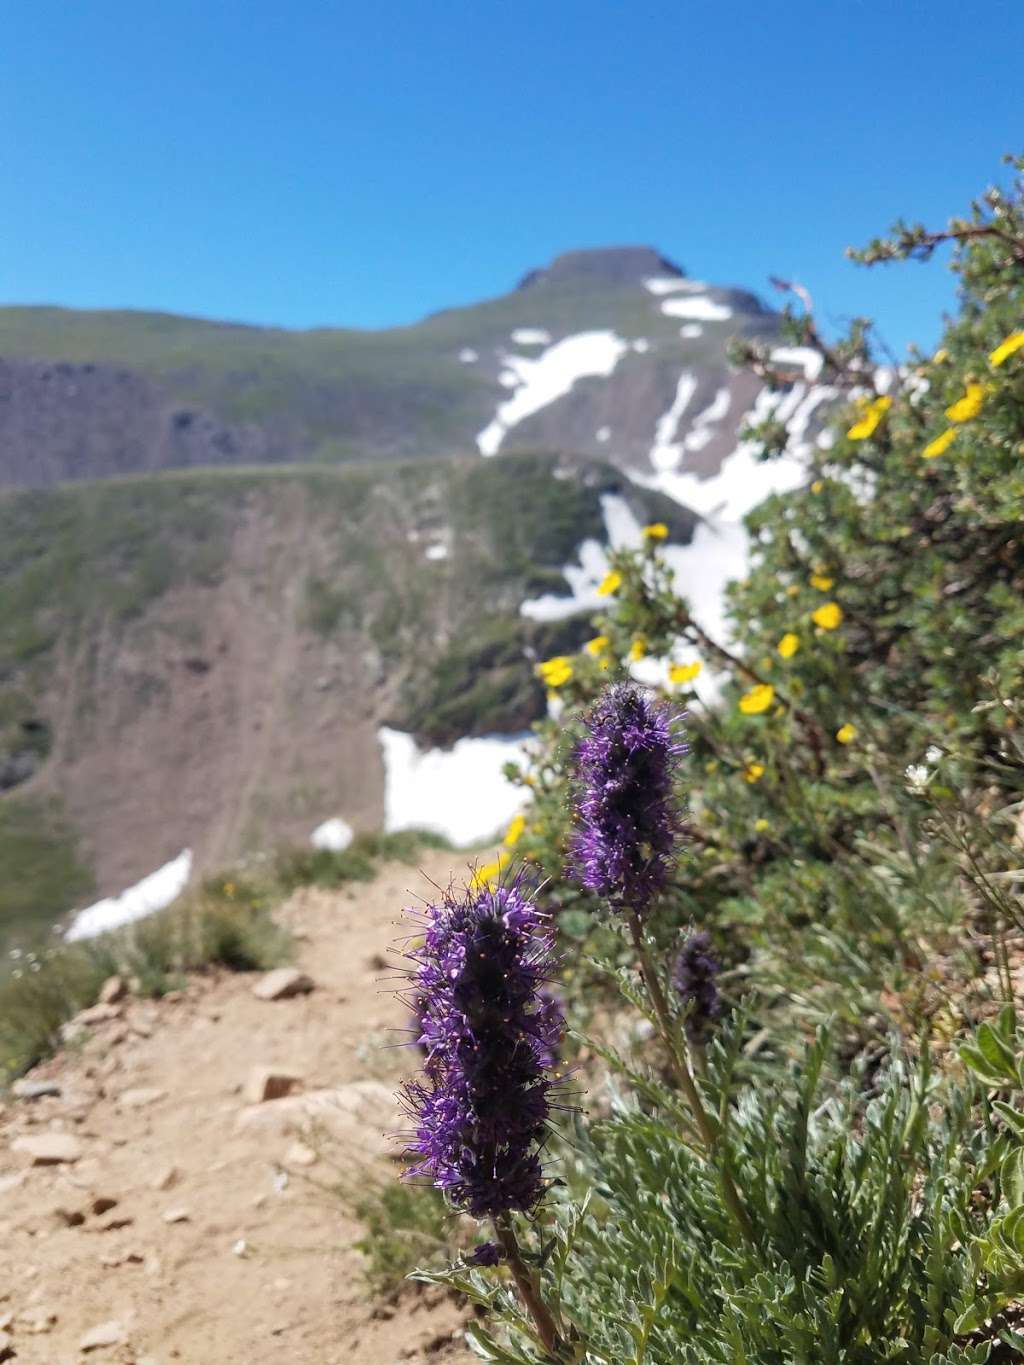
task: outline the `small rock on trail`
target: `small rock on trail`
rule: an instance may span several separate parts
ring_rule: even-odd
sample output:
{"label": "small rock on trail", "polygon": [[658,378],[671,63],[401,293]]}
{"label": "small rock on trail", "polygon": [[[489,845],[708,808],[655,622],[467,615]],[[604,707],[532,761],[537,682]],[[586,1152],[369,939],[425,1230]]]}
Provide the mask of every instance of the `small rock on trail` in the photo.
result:
{"label": "small rock on trail", "polygon": [[300,994],[306,994],[314,989],[314,983],[307,974],[295,968],[284,967],[276,969],[266,974],[253,988],[253,993],[257,998],[267,1001],[275,1001],[290,998]]}
{"label": "small rock on trail", "polygon": [[12,1150],[29,1156],[35,1166],[77,1162],[83,1155],[82,1143],[72,1135],[55,1131],[17,1137],[11,1144]]}

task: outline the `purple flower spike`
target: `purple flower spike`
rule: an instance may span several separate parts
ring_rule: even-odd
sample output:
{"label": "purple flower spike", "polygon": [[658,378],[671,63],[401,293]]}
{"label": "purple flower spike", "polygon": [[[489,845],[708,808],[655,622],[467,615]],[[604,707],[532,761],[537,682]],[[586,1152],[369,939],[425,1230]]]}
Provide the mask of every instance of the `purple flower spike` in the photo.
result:
{"label": "purple flower spike", "polygon": [[501,1248],[494,1242],[487,1242],[480,1245],[469,1255],[465,1258],[466,1264],[476,1267],[492,1267],[498,1265],[502,1259],[503,1255]]}
{"label": "purple flower spike", "polygon": [[666,704],[653,701],[643,690],[629,683],[610,686],[593,707],[586,721],[588,731],[577,750],[577,830],[572,843],[572,857],[579,880],[589,890],[609,900],[616,907],[643,915],[668,881],[675,841],[681,826],[673,794],[673,780],[678,759],[686,747],[673,733],[674,714]]}
{"label": "purple flower spike", "polygon": [[712,1025],[722,1014],[723,1006],[716,979],[722,965],[713,950],[710,936],[704,932],[693,932],[685,940],[677,958],[672,975],[673,984],[683,1005],[687,1008],[685,1023],[687,1034],[691,1041],[697,1043],[704,1042]]}
{"label": "purple flower spike", "polygon": [[421,916],[423,943],[411,952],[411,995],[421,1004],[421,1042],[427,1056],[420,1076],[404,1087],[405,1105],[416,1126],[408,1149],[416,1159],[406,1175],[427,1177],[447,1193],[453,1205],[479,1217],[534,1208],[544,1190],[540,1152],[551,1107],[552,1082],[548,1076],[565,1023],[554,999],[541,991],[555,966],[547,918],[533,906],[517,882],[498,888],[446,893],[439,905],[428,906]]}

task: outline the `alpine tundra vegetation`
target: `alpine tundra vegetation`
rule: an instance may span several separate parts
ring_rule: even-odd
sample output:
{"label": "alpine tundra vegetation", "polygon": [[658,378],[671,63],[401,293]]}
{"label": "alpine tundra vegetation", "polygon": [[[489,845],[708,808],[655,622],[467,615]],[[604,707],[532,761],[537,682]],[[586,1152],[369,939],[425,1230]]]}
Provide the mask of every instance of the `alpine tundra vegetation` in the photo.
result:
{"label": "alpine tundra vegetation", "polygon": [[[552,703],[527,761],[512,773],[530,799],[497,860],[429,915],[418,964],[425,1077],[409,1089],[418,1172],[472,1213],[497,1220],[497,1239],[445,1269],[420,1271],[480,1306],[467,1332],[480,1358],[509,1365],[597,1362],[655,1365],[962,1365],[1024,1358],[1024,1026],[1018,1006],[1024,975],[1024,522],[1024,158],[1008,188],[992,190],[940,232],[904,223],[854,256],[865,264],[925,258],[950,245],[961,301],[935,354],[879,366],[865,320],[829,345],[798,286],[785,322],[791,344],[816,349],[838,402],[797,489],[766,499],[746,518],[752,548],[746,577],[729,588],[729,638],[713,636],[692,614],[688,584],[674,578],[655,522],[639,547],[613,553],[591,639],[538,664]],[[552,973],[570,1025],[557,1062],[536,991]],[[784,383],[769,348],[747,337],[734,352],[770,384]],[[788,432],[771,419],[754,432],[764,462],[788,457]],[[555,1113],[546,1092],[572,1066],[583,1109]],[[494,1112],[493,1070],[516,1061],[506,1129]]]}

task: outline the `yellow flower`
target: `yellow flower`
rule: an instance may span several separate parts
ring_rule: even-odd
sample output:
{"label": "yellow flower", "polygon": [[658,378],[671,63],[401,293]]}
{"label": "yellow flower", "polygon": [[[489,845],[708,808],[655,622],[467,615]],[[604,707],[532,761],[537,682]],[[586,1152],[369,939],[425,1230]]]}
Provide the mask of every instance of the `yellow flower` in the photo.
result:
{"label": "yellow flower", "polygon": [[817,479],[810,484],[810,491],[816,495],[821,493],[824,488],[824,481]]}
{"label": "yellow flower", "polygon": [[629,652],[629,657],[633,662],[638,662],[646,656],[647,652],[647,643],[644,637],[638,636],[632,641]]}
{"label": "yellow flower", "polygon": [[765,767],[762,763],[755,761],[748,763],[742,774],[745,781],[751,784],[755,783],[761,779],[765,771]]}
{"label": "yellow flower", "polygon": [[523,814],[519,813],[514,816],[509,825],[505,835],[504,842],[507,847],[512,847],[518,842],[525,830],[525,818]]}
{"label": "yellow flower", "polygon": [[757,684],[740,698],[738,705],[741,712],[748,715],[760,714],[770,707],[774,699],[774,687],[770,684]]}
{"label": "yellow flower", "polygon": [[791,632],[787,632],[780,640],[777,647],[778,654],[784,659],[789,659],[797,652],[800,646],[800,641],[798,636]]}
{"label": "yellow flower", "polygon": [[928,444],[921,452],[923,458],[928,459],[934,458],[944,453],[955,439],[958,429],[952,426]]}
{"label": "yellow flower", "polygon": [[795,584],[789,584],[786,589],[786,594],[789,596],[796,596],[799,592],[799,587]]}
{"label": "yellow flower", "polygon": [[992,367],[999,367],[1013,354],[1024,347],[1024,331],[1017,331],[1008,336],[990,353],[989,360]]}
{"label": "yellow flower", "polygon": [[622,577],[621,573],[615,570],[611,570],[604,577],[598,587],[597,591],[599,596],[607,596],[615,594],[621,585],[622,581]]}
{"label": "yellow flower", "polygon": [[809,581],[811,586],[819,591],[826,592],[830,591],[834,585],[834,579],[824,574],[815,572],[810,577]]}
{"label": "yellow flower", "polygon": [[843,613],[841,607],[835,602],[829,602],[820,607],[812,613],[812,619],[816,625],[825,630],[832,630],[837,628],[843,620]]}
{"label": "yellow flower", "polygon": [[223,891],[226,898],[231,899],[235,897],[236,889],[234,883],[229,881],[224,884]]}
{"label": "yellow flower", "polygon": [[651,541],[658,541],[665,540],[669,534],[669,528],[665,523],[659,522],[644,527],[642,533],[645,539]]}
{"label": "yellow flower", "polygon": [[835,736],[838,743],[845,745],[850,744],[855,738],[857,734],[857,728],[851,723],[846,723],[840,727]]}
{"label": "yellow flower", "polygon": [[702,662],[698,660],[687,664],[674,663],[669,666],[669,681],[674,684],[685,684],[695,679],[702,670]]}
{"label": "yellow flower", "polygon": [[932,358],[932,364],[940,364],[945,362],[948,358],[948,352],[946,348],[940,347],[935,353]]}
{"label": "yellow flower", "polygon": [[549,689],[556,689],[563,685],[573,677],[573,670],[571,662],[566,656],[556,656],[536,665],[535,672]]}
{"label": "yellow flower", "polygon": [[470,880],[469,890],[476,890],[486,887],[494,890],[502,870],[511,860],[510,855],[500,850],[495,860],[480,867],[474,871]]}
{"label": "yellow flower", "polygon": [[763,817],[756,820],[754,826],[755,832],[760,833],[767,831],[770,827],[770,822]]}
{"label": "yellow flower", "polygon": [[970,420],[976,416],[988,391],[988,386],[975,382],[969,382],[966,386],[965,396],[955,402],[946,409],[946,416],[951,421],[959,423]]}
{"label": "yellow flower", "polygon": [[884,395],[871,401],[861,400],[860,405],[863,414],[860,419],[849,428],[846,434],[849,439],[857,441],[869,438],[875,431],[885,414],[891,406],[892,401],[891,397]]}
{"label": "yellow flower", "polygon": [[586,652],[595,657],[598,656],[608,649],[610,642],[608,636],[600,635],[591,639],[585,643],[584,648]]}
{"label": "yellow flower", "polygon": [[712,759],[705,762],[705,770],[708,774],[712,774],[718,770],[719,764],[717,760]]}

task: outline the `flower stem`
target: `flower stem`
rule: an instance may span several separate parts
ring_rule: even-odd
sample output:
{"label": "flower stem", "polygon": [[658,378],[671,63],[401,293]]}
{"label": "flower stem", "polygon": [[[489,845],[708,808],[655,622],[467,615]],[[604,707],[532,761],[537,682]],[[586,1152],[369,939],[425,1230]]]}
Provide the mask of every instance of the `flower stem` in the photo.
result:
{"label": "flower stem", "polygon": [[[703,1142],[706,1156],[711,1157],[719,1152],[721,1128],[717,1120],[704,1105],[687,1056],[687,1052],[671,1014],[659,977],[645,942],[639,917],[632,912],[629,918],[631,933],[643,978],[671,1061],[673,1073],[686,1099]],[[749,1240],[754,1241],[753,1228],[729,1170],[723,1165],[720,1172],[724,1197],[732,1214]]]}
{"label": "flower stem", "polygon": [[523,1259],[513,1228],[505,1217],[494,1219],[495,1231],[516,1284],[520,1296],[536,1327],[539,1338],[552,1361],[557,1365],[567,1359],[564,1340],[554,1317],[542,1296],[536,1274],[527,1265]]}

